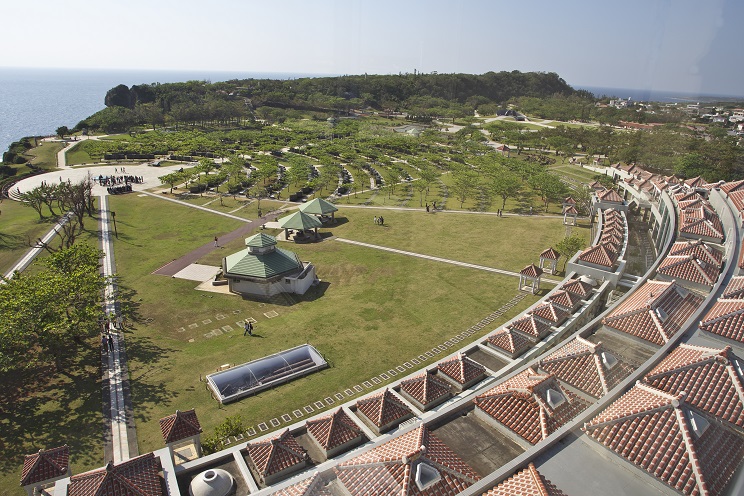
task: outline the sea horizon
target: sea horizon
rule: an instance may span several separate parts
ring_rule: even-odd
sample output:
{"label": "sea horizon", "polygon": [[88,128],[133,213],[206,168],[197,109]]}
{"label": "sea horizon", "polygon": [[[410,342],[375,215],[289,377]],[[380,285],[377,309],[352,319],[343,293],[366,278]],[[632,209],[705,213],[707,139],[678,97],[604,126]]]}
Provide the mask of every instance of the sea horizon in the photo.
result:
{"label": "sea horizon", "polygon": [[[31,68],[0,67],[0,151],[6,151],[11,143],[27,136],[46,136],[54,134],[56,129],[61,126],[73,127],[80,121],[105,108],[104,99],[107,91],[120,84],[130,86],[135,84],[170,83],[194,80],[214,82],[227,81],[233,79],[293,79],[307,77],[332,77],[338,74],[309,73],[188,70],[154,70]],[[576,89],[588,90],[598,98],[604,95],[637,101],[679,102],[744,101],[744,97],[732,95],[700,95],[693,92],[684,92],[655,89],[629,89],[579,85],[571,85]]]}

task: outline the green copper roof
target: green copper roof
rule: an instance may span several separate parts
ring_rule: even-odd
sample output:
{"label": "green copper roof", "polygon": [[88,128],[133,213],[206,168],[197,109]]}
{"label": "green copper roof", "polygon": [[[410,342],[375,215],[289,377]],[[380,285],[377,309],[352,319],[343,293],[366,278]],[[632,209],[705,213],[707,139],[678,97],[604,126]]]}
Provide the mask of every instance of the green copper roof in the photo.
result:
{"label": "green copper roof", "polygon": [[231,255],[225,257],[225,267],[228,275],[232,275],[262,278],[268,278],[296,270],[301,269],[302,265],[295,253],[277,247],[275,250],[265,254],[250,254],[247,248]]}
{"label": "green copper roof", "polygon": [[321,222],[317,218],[300,211],[278,220],[279,227],[285,229],[310,229],[323,226]]}
{"label": "green copper roof", "polygon": [[331,203],[321,198],[316,198],[306,204],[300,206],[300,210],[308,214],[319,215],[325,215],[334,212],[339,211],[337,207]]}
{"label": "green copper roof", "polygon": [[251,247],[266,247],[276,245],[277,241],[275,237],[263,233],[259,233],[245,239],[245,245]]}

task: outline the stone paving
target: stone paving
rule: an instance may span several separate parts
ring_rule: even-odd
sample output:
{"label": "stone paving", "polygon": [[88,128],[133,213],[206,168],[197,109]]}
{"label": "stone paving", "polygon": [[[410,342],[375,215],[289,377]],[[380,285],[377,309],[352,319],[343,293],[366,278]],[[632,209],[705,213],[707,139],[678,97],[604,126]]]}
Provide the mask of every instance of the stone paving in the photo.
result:
{"label": "stone paving", "polygon": [[261,422],[255,427],[248,428],[242,436],[232,436],[224,441],[227,446],[259,435],[269,430],[269,424],[275,428],[283,424],[291,424],[303,417],[333,406],[338,402],[348,401],[351,397],[378,388],[386,382],[392,379],[400,373],[408,373],[449,349],[458,346],[469,337],[487,327],[520,302],[527,294],[518,292],[511,300],[476,324],[428,351],[406,361],[402,364],[367,380],[304,406],[289,413],[285,413],[267,421]]}

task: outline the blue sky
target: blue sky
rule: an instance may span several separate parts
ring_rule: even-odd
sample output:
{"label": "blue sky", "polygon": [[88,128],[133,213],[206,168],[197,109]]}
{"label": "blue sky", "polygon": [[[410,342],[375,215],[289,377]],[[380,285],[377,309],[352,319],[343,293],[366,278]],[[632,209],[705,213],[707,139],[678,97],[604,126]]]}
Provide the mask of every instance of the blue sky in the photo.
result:
{"label": "blue sky", "polygon": [[479,73],[506,70],[557,72],[571,85],[744,95],[744,52],[739,29],[744,22],[744,3],[740,0],[627,0],[620,2],[572,0],[474,0],[470,1],[410,0],[267,0],[261,1],[239,0],[108,0],[40,0],[29,2],[2,2],[0,17],[4,19],[0,50],[0,67],[50,67],[310,73],[317,74],[382,74],[423,71]]}

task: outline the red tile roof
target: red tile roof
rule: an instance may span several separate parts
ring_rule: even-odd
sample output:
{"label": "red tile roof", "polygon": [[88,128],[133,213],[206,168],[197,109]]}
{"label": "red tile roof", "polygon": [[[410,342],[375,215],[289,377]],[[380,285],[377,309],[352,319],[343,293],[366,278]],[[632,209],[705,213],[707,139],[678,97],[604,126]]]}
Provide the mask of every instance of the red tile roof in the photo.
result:
{"label": "red tile roof", "polygon": [[567,496],[547,479],[543,475],[539,473],[533,463],[529,463],[528,467],[518,472],[511,477],[498,484],[497,486],[482,495],[483,496]]}
{"label": "red tile roof", "polygon": [[733,354],[730,347],[719,349],[681,344],[643,378],[645,383],[674,396],[686,393],[685,399],[687,403],[720,419],[744,428],[744,385],[737,371],[738,363],[744,363]]}
{"label": "red tile roof", "polygon": [[726,299],[744,299],[744,276],[732,277],[721,296],[721,298]]}
{"label": "red tile roof", "polygon": [[583,427],[588,435],[619,455],[638,466],[674,489],[686,495],[720,495],[744,456],[744,437],[696,410],[690,408],[682,396],[673,396],[643,384],[638,384]]}
{"label": "red tile roof", "polygon": [[535,341],[539,340],[551,333],[550,325],[541,320],[537,319],[533,315],[528,315],[513,322],[508,326],[511,328],[517,330],[530,337]]}
{"label": "red tile roof", "polygon": [[582,303],[582,299],[579,295],[562,289],[555,292],[549,297],[549,301],[550,301],[571,312],[572,312]]}
{"label": "red tile roof", "polygon": [[576,201],[570,196],[568,197],[567,197],[563,200],[563,204],[571,205],[575,205],[576,203]]}
{"label": "red tile roof", "polygon": [[740,299],[718,299],[702,320],[699,327],[704,330],[740,342],[744,342],[744,300]]}
{"label": "red tile roof", "polygon": [[607,245],[600,244],[591,246],[583,251],[578,257],[578,260],[596,265],[611,268],[615,262],[617,257],[616,251],[611,251]]}
{"label": "red tile roof", "polygon": [[200,424],[194,409],[181,412],[177,410],[176,413],[160,419],[160,426],[163,439],[166,444],[174,442],[194,436],[202,432]]}
{"label": "red tile roof", "polygon": [[441,362],[437,365],[438,371],[444,374],[460,384],[465,384],[480,377],[484,376],[485,372],[485,368],[469,358],[459,353],[458,355],[449,360]]}
{"label": "red tile roof", "polygon": [[[455,453],[425,427],[421,426],[374,448],[346,462],[341,463],[334,468],[339,481],[351,496],[425,496],[455,496],[479,480],[479,476]],[[417,486],[416,475],[419,464],[425,464],[428,468],[437,472],[440,477],[436,483],[421,492]]]}
{"label": "red tile roof", "polygon": [[674,195],[673,194],[674,200],[678,203],[687,201],[700,200],[704,198],[701,195],[695,191],[690,192],[681,192]]}
{"label": "red tile roof", "polygon": [[738,263],[738,267],[741,269],[744,269],[744,240],[742,240],[742,245],[740,251],[740,258]]}
{"label": "red tile roof", "polygon": [[729,193],[729,197],[735,208],[740,214],[740,217],[744,211],[744,189]]}
{"label": "red tile roof", "polygon": [[601,321],[606,326],[632,335],[655,344],[662,345],[678,332],[685,321],[690,317],[703,301],[702,297],[681,287],[675,282],[647,281]]}
{"label": "red tile roof", "polygon": [[332,492],[327,488],[325,487],[327,483],[323,477],[316,472],[312,476],[307,478],[302,481],[287,487],[275,493],[274,496],[334,496]]}
{"label": "red tile roof", "polygon": [[560,253],[557,252],[553,247],[549,247],[549,248],[545,250],[540,254],[540,258],[542,258],[550,260],[556,260],[560,258]]}
{"label": "red tile roof", "polygon": [[297,442],[288,429],[269,439],[261,441],[257,441],[249,443],[246,448],[248,456],[256,471],[262,479],[280,472],[288,468],[298,466],[305,466],[307,459],[307,453]]}
{"label": "red tile roof", "polygon": [[744,190],[744,180],[734,181],[725,183],[720,186],[721,191],[727,194],[736,191]]}
{"label": "red tile roof", "polygon": [[580,337],[577,337],[543,359],[539,363],[539,367],[546,372],[554,375],[560,380],[596,398],[603,396],[633,372],[633,367],[625,362],[619,355],[603,347],[601,343],[595,344]]}
{"label": "red tile roof", "polygon": [[519,355],[531,347],[531,343],[524,335],[509,328],[503,328],[491,335],[487,339],[488,343],[493,346],[515,356]]}
{"label": "red tile roof", "polygon": [[161,496],[165,494],[162,487],[162,478],[158,475],[162,468],[159,459],[155,457],[153,453],[148,454],[133,458],[116,465],[110,462],[104,468],[72,476],[68,488],[67,496]]}
{"label": "red tile roof", "polygon": [[658,273],[673,279],[683,280],[706,286],[713,286],[717,280],[720,270],[718,266],[710,264],[705,261],[698,258],[694,255],[668,256],[662,260],[657,269]]}
{"label": "red tile roof", "polygon": [[574,279],[562,285],[561,288],[562,289],[580,296],[585,299],[592,293],[592,286],[585,282],[578,279]]}
{"label": "red tile roof", "polygon": [[400,400],[396,397],[386,388],[384,392],[356,401],[357,409],[367,417],[372,423],[378,427],[387,425],[414,413]]}
{"label": "red tile roof", "polygon": [[707,263],[718,267],[722,267],[723,253],[701,240],[687,240],[685,241],[680,241],[673,244],[669,252],[670,257],[671,256],[693,255],[699,259]]}
{"label": "red tile roof", "polygon": [[709,185],[708,184],[701,176],[697,176],[692,178],[691,178],[684,181],[684,184],[690,187],[699,188],[703,188]]}
{"label": "red tile roof", "polygon": [[610,190],[601,191],[597,193],[598,198],[603,202],[620,203],[624,202],[623,198],[613,189],[608,189]]}
{"label": "red tile roof", "polygon": [[711,208],[704,205],[703,206],[681,210],[679,215],[680,221],[679,231],[682,233],[697,236],[703,236],[721,241],[725,238],[722,224],[716,212]]}
{"label": "red tile roof", "polygon": [[431,374],[424,372],[424,373],[407,380],[402,381],[400,384],[401,390],[406,392],[410,396],[418,401],[421,405],[427,405],[451,393],[449,384],[437,378]]}
{"label": "red tile roof", "polygon": [[540,375],[531,367],[484,393],[476,397],[474,401],[476,407],[530,443],[535,444],[543,440],[553,432],[572,419],[587,407],[589,404],[561,386],[552,374]]}
{"label": "red tile roof", "polygon": [[549,301],[534,308],[531,312],[531,314],[538,318],[542,319],[554,325],[559,325],[569,317],[570,313],[561,308],[552,301]]}
{"label": "red tile roof", "polygon": [[523,268],[520,272],[520,274],[523,275],[534,278],[539,277],[543,272],[543,270],[533,264],[531,264]]}
{"label": "red tile roof", "polygon": [[568,206],[563,209],[563,214],[574,215],[578,215],[578,211],[575,207],[571,205],[572,206]]}
{"label": "red tile roof", "polygon": [[37,483],[66,475],[69,467],[69,447],[66,445],[60,447],[44,450],[40,450],[35,454],[25,456],[22,471],[20,485],[23,486]]}
{"label": "red tile roof", "polygon": [[309,420],[306,424],[307,430],[323,449],[330,450],[349,442],[360,437],[363,433],[362,431],[344,411],[341,407],[332,414],[313,420]]}

